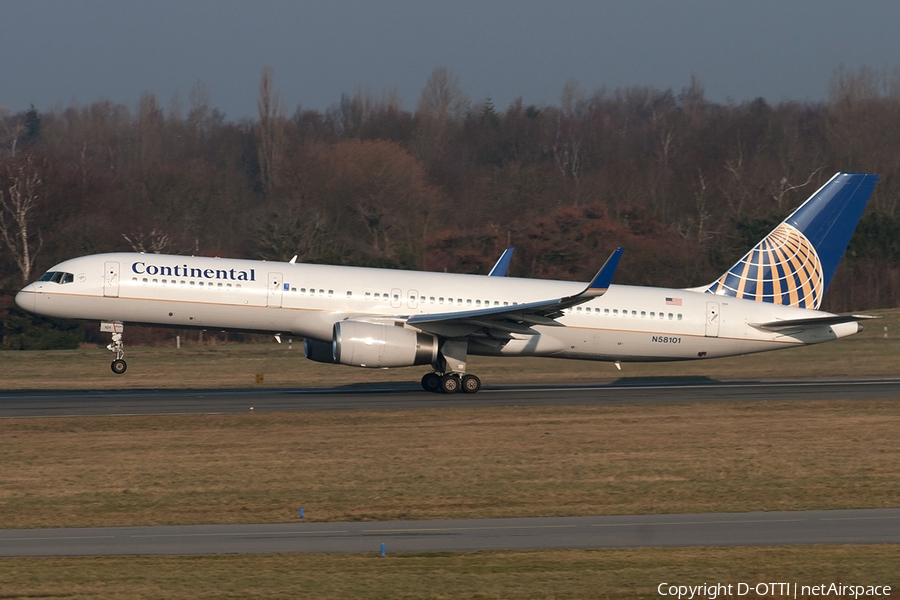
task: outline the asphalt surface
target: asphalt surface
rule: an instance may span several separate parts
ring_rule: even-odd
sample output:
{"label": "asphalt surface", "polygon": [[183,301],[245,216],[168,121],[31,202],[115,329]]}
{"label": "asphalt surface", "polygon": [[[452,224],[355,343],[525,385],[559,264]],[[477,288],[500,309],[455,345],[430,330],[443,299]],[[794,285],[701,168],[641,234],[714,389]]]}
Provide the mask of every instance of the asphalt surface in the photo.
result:
{"label": "asphalt surface", "polygon": [[[382,543],[388,552],[430,552],[613,547],[900,543],[900,508],[889,509],[713,514],[614,516],[353,523],[291,523],[279,524],[0,530],[0,556],[183,555],[231,553],[342,553],[379,552]],[[859,399],[900,399],[900,379],[870,380],[717,382],[705,380],[674,379],[662,381],[626,380],[604,385],[504,386],[487,387],[477,394],[428,394],[413,386],[366,386],[330,389],[245,390],[185,390],[0,393],[0,418],[61,416],[220,413],[332,410],[362,410],[460,407],[647,404],[666,403]]]}
{"label": "asphalt surface", "polygon": [[469,407],[649,404],[664,403],[857,399],[877,399],[900,398],[900,379],[819,380],[722,382],[691,379],[668,379],[664,380],[621,380],[615,383],[595,385],[509,386],[484,387],[479,393],[447,395],[428,393],[413,385],[381,386],[351,386],[343,388],[318,389],[82,391],[78,392],[46,391],[0,393],[0,417],[56,417],[63,416],[215,413],[270,412],[330,410],[370,410]]}
{"label": "asphalt surface", "polygon": [[0,530],[0,556],[188,555],[286,553],[356,553],[379,552],[383,543],[387,552],[460,552],[486,550],[584,549],[589,548],[819,544],[849,544],[900,543],[900,509],[663,515],[382,522],[296,523],[255,525],[222,525],[61,529]]}

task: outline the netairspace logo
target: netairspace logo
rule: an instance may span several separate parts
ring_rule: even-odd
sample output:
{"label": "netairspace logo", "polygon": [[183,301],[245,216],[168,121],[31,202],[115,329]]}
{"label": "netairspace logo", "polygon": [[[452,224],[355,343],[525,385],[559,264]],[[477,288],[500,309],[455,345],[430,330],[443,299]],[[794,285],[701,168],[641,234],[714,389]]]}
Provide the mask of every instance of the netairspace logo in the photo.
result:
{"label": "netairspace logo", "polygon": [[694,598],[713,600],[721,596],[746,596],[752,593],[757,597],[785,597],[792,598],[816,596],[833,596],[853,598],[884,596],[891,596],[891,586],[845,585],[838,583],[815,585],[801,585],[785,582],[749,584],[744,582],[735,584],[706,584],[693,586],[677,585],[666,583],[660,583],[657,589],[660,596],[671,596],[680,600],[690,600]]}

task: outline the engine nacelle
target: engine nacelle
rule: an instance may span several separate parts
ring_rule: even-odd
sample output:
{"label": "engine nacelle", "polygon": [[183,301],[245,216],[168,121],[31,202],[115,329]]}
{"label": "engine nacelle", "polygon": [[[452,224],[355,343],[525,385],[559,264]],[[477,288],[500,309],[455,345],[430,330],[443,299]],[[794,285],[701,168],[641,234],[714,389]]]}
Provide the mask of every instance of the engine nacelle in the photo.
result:
{"label": "engine nacelle", "polygon": [[316,362],[331,364],[335,363],[333,351],[333,346],[332,342],[323,342],[306,338],[304,342],[304,350],[306,358]]}
{"label": "engine nacelle", "polygon": [[334,325],[333,342],[333,354],[334,362],[346,365],[371,368],[396,367],[431,364],[437,361],[439,345],[435,336],[391,324],[369,323],[353,321],[342,321]]}

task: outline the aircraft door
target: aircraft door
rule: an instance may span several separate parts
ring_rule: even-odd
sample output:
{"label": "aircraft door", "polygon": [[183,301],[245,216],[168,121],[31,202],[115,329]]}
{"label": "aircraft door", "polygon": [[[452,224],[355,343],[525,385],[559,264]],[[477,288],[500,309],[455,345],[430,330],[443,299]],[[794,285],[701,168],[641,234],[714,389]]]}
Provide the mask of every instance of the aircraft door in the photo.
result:
{"label": "aircraft door", "polygon": [[105,297],[118,297],[119,293],[119,283],[120,279],[119,270],[119,262],[110,261],[105,263],[104,284],[103,288]]}
{"label": "aircraft door", "polygon": [[414,309],[417,307],[418,299],[418,290],[408,290],[408,308]]}
{"label": "aircraft door", "polygon": [[402,293],[400,289],[394,288],[391,292],[391,308],[400,308],[402,304]]}
{"label": "aircraft door", "polygon": [[720,324],[720,308],[718,302],[706,302],[706,324],[705,337],[718,337]]}
{"label": "aircraft door", "polygon": [[271,307],[278,308],[282,307],[283,289],[283,277],[281,273],[268,273],[268,280],[267,307]]}

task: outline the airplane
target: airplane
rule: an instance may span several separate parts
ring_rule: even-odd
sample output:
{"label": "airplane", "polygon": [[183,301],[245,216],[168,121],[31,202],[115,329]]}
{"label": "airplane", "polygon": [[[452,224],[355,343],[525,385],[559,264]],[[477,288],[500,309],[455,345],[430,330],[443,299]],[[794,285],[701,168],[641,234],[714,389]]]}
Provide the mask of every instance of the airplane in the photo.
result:
{"label": "airplane", "polygon": [[207,328],[303,337],[306,358],[319,362],[373,368],[431,365],[420,384],[428,391],[476,393],[482,387],[479,377],[466,371],[468,355],[557,357],[616,363],[710,359],[820,343],[857,334],[866,315],[836,315],[818,309],[876,183],[878,175],[839,172],[719,278],[705,286],[680,289],[615,285],[611,282],[624,249],[616,249],[589,283],[505,277],[512,249],[508,249],[488,275],[456,274],[221,258],[135,253],[107,253],[74,258],[60,263],[18,293],[15,301],[27,311],[46,316],[101,322],[101,330],[112,333],[113,373],[125,373],[123,325],[132,324],[181,328]]}

